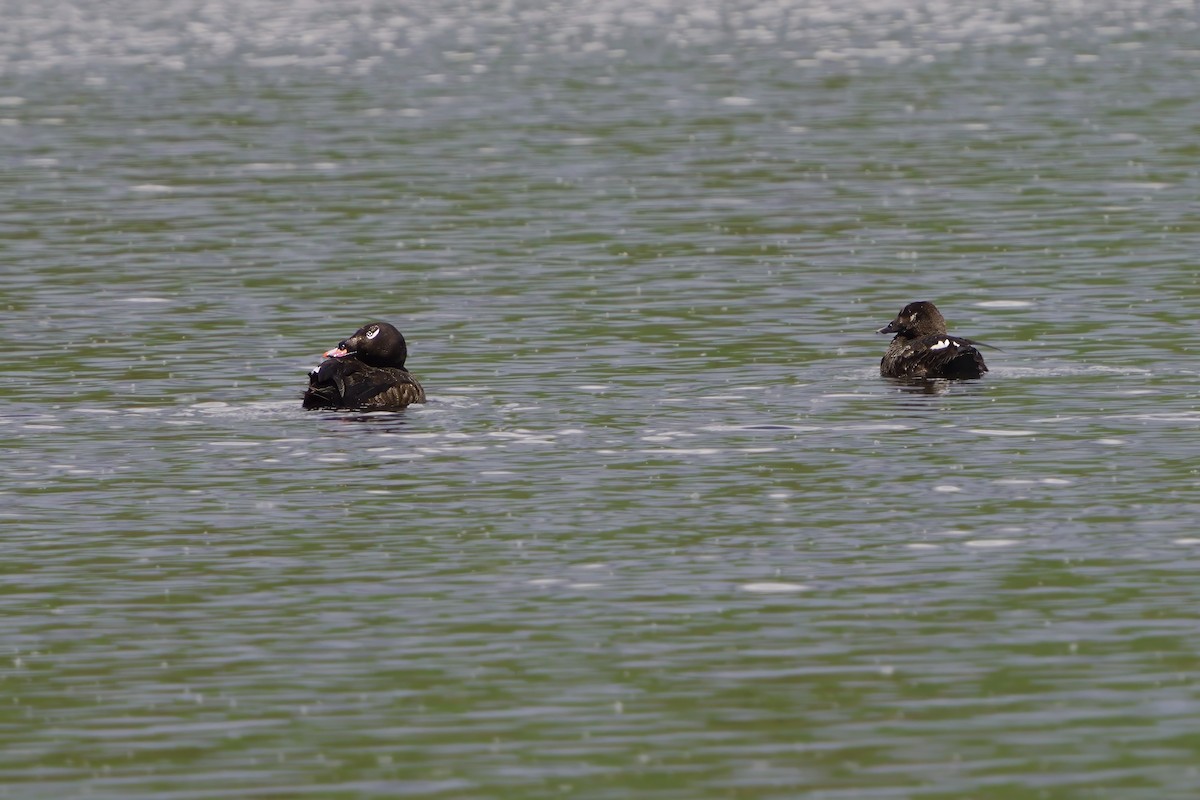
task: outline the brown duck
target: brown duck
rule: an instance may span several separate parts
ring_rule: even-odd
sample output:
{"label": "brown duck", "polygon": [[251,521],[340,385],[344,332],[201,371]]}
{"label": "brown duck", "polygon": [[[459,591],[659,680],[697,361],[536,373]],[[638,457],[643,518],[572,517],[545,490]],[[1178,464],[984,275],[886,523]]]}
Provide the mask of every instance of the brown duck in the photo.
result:
{"label": "brown duck", "polygon": [[976,379],[989,370],[974,341],[946,334],[945,319],[932,302],[919,301],[907,304],[889,324],[879,329],[878,334],[896,334],[880,364],[881,374],[886,377],[906,378]]}
{"label": "brown duck", "polygon": [[303,397],[303,409],[399,410],[411,404],[425,403],[425,394],[420,383],[406,368],[407,348],[403,335],[393,326],[385,322],[373,322],[362,327],[336,347],[324,353],[324,360],[309,372],[309,385]]}

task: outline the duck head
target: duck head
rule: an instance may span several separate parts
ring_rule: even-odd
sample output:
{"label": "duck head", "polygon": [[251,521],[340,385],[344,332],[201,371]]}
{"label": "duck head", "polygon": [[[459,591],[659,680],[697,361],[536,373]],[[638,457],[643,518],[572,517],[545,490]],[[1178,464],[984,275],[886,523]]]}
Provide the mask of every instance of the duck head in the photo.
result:
{"label": "duck head", "polygon": [[917,301],[904,306],[896,317],[889,323],[875,332],[882,334],[893,334],[907,338],[917,338],[931,334],[946,334],[946,327],[944,318],[933,303],[926,301]]}
{"label": "duck head", "polygon": [[340,358],[352,356],[370,366],[404,368],[407,356],[407,347],[403,335],[391,324],[384,322],[372,322],[362,327],[349,337],[339,343],[337,347],[324,353],[325,358]]}

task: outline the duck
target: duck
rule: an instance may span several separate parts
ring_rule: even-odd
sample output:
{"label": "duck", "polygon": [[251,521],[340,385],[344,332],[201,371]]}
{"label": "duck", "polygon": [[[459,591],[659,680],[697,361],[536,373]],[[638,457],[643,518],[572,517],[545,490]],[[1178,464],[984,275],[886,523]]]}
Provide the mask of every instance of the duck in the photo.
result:
{"label": "duck", "polygon": [[400,410],[410,405],[425,403],[425,393],[419,381],[406,369],[407,347],[405,339],[397,328],[386,322],[377,321],[366,324],[323,354],[323,360],[309,371],[309,385],[303,395],[303,409]]}
{"label": "duck", "polygon": [[886,353],[880,363],[880,372],[883,377],[918,379],[979,379],[988,369],[977,347],[977,342],[948,334],[943,316],[932,302],[918,301],[905,305],[891,322],[876,331],[880,334],[895,334]]}

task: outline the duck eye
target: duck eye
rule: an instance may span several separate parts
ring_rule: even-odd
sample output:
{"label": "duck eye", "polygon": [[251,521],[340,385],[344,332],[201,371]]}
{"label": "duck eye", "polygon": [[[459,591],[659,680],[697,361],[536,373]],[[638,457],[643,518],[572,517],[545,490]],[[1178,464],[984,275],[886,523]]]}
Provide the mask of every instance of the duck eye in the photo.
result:
{"label": "duck eye", "polygon": [[366,337],[368,340],[373,339],[378,335],[380,328],[374,326],[366,332]]}

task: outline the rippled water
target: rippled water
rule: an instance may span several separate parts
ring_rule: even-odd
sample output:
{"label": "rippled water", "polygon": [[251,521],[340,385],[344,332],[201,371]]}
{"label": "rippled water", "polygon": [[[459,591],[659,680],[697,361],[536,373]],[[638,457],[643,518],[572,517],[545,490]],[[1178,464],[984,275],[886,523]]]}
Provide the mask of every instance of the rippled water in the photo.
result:
{"label": "rippled water", "polygon": [[[542,3],[60,2],[39,6],[0,1],[0,246],[7,376],[0,386],[3,435],[0,797],[441,797],[1185,798],[1200,786],[1197,402],[1197,10],[1193,2],[987,3]],[[313,360],[371,317],[400,325],[431,402],[394,414],[302,413],[298,399]],[[885,339],[871,333],[911,299],[936,299],[956,333],[991,343],[985,380],[914,390],[877,377]]]}

